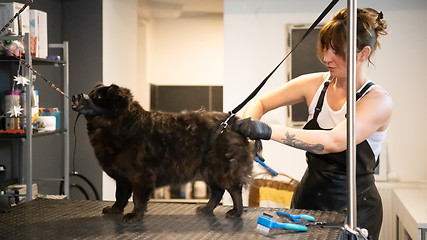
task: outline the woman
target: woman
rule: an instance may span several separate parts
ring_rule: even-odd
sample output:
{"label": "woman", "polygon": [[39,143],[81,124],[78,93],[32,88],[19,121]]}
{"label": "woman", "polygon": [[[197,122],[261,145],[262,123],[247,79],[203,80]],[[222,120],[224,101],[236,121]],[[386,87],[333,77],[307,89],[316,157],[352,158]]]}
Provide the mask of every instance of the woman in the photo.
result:
{"label": "woman", "polygon": [[[347,206],[346,199],[346,137],[347,133],[346,108],[347,74],[346,51],[346,33],[347,9],[342,9],[320,31],[318,42],[318,53],[329,71],[304,75],[289,82],[280,88],[250,102],[245,109],[243,115],[244,119],[237,122],[237,130],[251,139],[271,139],[293,147],[307,151],[307,169],[293,196],[291,207],[305,209],[345,211]],[[382,221],[382,205],[380,196],[376,187],[373,175],[377,160],[390,123],[392,111],[392,100],[389,94],[381,87],[372,83],[368,78],[366,72],[372,55],[380,44],[378,40],[379,36],[387,34],[385,30],[387,26],[382,14],[371,8],[357,9],[357,28],[356,83],[357,94],[356,111],[356,151],[357,165],[356,169],[357,179],[357,220],[358,226],[368,229],[369,233],[374,239],[378,239]],[[302,130],[283,126],[270,126],[258,120],[267,112],[280,107],[305,101],[309,108],[309,120]]]}

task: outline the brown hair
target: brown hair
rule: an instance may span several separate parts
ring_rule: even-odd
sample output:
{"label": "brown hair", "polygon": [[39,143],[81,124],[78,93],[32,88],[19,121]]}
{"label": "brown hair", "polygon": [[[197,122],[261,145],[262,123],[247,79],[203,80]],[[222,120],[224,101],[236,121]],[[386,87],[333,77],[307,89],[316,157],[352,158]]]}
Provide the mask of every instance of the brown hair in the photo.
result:
{"label": "brown hair", "polygon": [[[383,18],[383,14],[371,8],[357,8],[357,36],[356,51],[358,52],[362,50],[365,46],[369,46],[371,49],[371,55],[380,45],[378,38],[382,35],[386,35],[387,22]],[[332,19],[332,20],[322,27],[320,31],[317,46],[318,57],[322,59],[324,51],[329,49],[331,47],[337,55],[345,59],[346,57],[346,38],[347,30],[346,32],[347,20],[347,9],[345,8],[337,13]]]}

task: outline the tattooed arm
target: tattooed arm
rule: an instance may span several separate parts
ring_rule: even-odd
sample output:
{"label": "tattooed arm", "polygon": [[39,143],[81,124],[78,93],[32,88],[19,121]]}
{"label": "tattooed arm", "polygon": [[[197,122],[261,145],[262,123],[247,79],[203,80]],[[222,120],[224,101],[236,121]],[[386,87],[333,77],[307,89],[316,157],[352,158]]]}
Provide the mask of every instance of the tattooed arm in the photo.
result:
{"label": "tattooed arm", "polygon": [[345,150],[346,146],[346,134],[343,135],[344,141],[341,141],[332,131],[318,130],[307,130],[291,128],[284,126],[280,126],[272,125],[272,131],[271,140],[273,140],[292,147],[313,153],[318,154],[324,154],[333,152],[337,152]]}
{"label": "tattooed arm", "polygon": [[[261,121],[255,119],[247,118],[245,119],[237,120],[232,129],[253,140],[261,139],[266,140],[274,140],[287,145],[303,150],[318,154],[322,154],[330,152],[339,151],[341,147],[346,147],[341,144],[343,139],[336,138],[337,135],[334,130],[330,131],[318,130],[305,130],[289,128],[284,126],[271,126]],[[335,141],[339,141],[336,144]]]}
{"label": "tattooed arm", "polygon": [[[346,149],[347,140],[346,139],[346,121],[344,121],[331,130],[308,130],[292,128],[280,125],[271,125],[272,130],[271,139],[280,143],[299,149],[313,153],[318,154],[324,154],[343,151]],[[364,140],[361,138],[356,141],[358,144]]]}
{"label": "tattooed arm", "polygon": [[281,142],[284,144],[303,150],[305,150],[314,153],[319,154],[323,153],[324,147],[322,144],[313,144],[307,143],[303,141],[296,139],[294,134],[292,134],[288,132],[285,133],[285,138],[283,138]]}

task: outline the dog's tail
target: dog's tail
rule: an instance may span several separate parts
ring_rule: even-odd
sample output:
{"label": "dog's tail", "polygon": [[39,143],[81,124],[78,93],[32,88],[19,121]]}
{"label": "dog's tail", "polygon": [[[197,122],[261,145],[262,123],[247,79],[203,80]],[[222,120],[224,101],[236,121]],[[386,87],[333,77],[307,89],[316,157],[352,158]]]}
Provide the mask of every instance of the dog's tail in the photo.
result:
{"label": "dog's tail", "polygon": [[259,158],[260,160],[264,162],[265,160],[262,156],[262,149],[263,149],[261,140],[255,140],[254,142],[254,146],[253,153],[255,157],[255,158]]}

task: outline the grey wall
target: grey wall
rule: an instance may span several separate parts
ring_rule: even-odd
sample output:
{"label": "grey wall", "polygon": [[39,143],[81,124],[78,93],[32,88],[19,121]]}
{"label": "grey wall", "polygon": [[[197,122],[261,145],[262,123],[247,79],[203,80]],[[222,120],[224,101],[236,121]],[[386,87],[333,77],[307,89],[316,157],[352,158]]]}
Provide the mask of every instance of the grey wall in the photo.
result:
{"label": "grey wall", "polygon": [[[63,39],[69,41],[70,73],[70,95],[84,92],[88,93],[96,83],[102,82],[102,0],[68,0],[63,2]],[[76,130],[77,143],[76,160],[75,167],[76,171],[85,176],[95,185],[100,195],[102,196],[102,171],[94,155],[93,150],[89,143],[86,128],[86,120],[81,116],[77,123]],[[73,129],[76,116],[75,112],[70,113],[70,128]],[[72,133],[70,141],[73,150],[75,137]],[[72,190],[71,195],[74,195]]]}
{"label": "grey wall", "polygon": [[[102,0],[38,0],[31,3],[30,8],[46,11],[48,18],[48,43],[59,43],[63,41],[69,41],[69,61],[70,81],[69,92],[70,96],[77,93],[88,92],[97,83],[102,81]],[[33,175],[34,179],[48,177],[53,178],[62,176],[63,162],[63,137],[53,136],[33,138]],[[95,158],[87,137],[85,120],[82,116],[76,125],[77,147],[75,158],[75,170],[86,177],[94,184],[98,191],[102,196],[102,172]],[[40,93],[40,107],[63,107],[61,103],[61,96],[41,79],[37,79],[34,86]],[[34,66],[42,75],[63,89],[62,80],[62,69],[44,66]],[[11,144],[0,140],[0,164],[5,163],[11,166]],[[39,190],[45,194],[58,194],[59,188],[59,182],[39,182]],[[75,138],[73,133],[74,123],[76,116],[75,112],[70,112],[70,158],[71,162],[70,170],[74,170],[72,162]],[[92,200],[94,196],[90,192],[88,185],[72,176],[71,183],[75,182],[83,186],[89,193]],[[78,191],[72,188],[70,197],[79,199],[84,196]],[[7,88],[7,84],[7,79],[0,79],[0,88]],[[54,52],[49,52],[50,55],[58,55]],[[7,0],[0,0],[0,2],[12,2]],[[22,0],[16,0],[22,3],[27,2]],[[8,178],[12,175],[8,173]]]}

